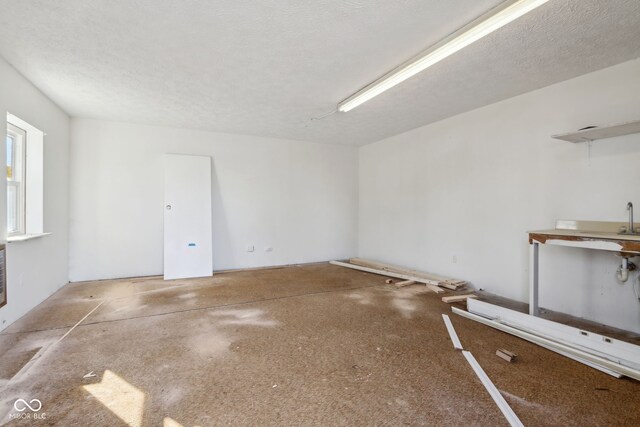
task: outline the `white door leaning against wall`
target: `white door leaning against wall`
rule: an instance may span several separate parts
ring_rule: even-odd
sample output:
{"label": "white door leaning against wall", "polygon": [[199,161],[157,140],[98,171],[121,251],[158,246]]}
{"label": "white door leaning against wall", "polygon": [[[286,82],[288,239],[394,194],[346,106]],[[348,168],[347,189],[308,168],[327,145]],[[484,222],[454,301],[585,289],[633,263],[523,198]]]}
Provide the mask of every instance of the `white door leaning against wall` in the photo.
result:
{"label": "white door leaning against wall", "polygon": [[164,280],[183,278],[211,276],[213,271],[212,254],[211,172],[211,157],[173,154],[165,154],[164,245]]}

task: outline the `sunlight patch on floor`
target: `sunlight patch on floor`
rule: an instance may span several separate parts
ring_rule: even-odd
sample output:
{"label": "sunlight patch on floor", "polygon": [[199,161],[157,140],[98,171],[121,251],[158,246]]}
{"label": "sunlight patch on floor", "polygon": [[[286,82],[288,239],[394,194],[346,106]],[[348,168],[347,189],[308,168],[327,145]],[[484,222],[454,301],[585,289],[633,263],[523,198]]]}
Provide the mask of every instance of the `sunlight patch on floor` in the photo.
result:
{"label": "sunlight patch on floor", "polygon": [[179,423],[173,419],[168,417],[165,417],[163,420],[163,427],[184,427],[184,425]]}
{"label": "sunlight patch on floor", "polygon": [[[185,427],[184,425],[169,417],[165,417],[163,420],[163,426],[161,427]],[[196,427],[201,427],[199,426],[193,426]]]}
{"label": "sunlight patch on floor", "polygon": [[143,414],[145,398],[145,394],[140,390],[110,370],[106,370],[103,375],[101,382],[83,386],[83,388],[87,391],[130,427],[138,427],[142,426]]}

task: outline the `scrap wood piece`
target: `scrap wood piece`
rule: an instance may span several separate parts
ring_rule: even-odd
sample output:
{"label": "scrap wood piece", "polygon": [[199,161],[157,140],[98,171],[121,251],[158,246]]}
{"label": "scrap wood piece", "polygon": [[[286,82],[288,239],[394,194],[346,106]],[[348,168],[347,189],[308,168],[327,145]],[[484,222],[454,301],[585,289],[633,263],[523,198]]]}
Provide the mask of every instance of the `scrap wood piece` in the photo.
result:
{"label": "scrap wood piece", "polygon": [[348,261],[352,264],[393,273],[397,273],[411,276],[421,279],[419,280],[414,280],[420,283],[431,284],[438,286],[451,287],[452,291],[462,286],[468,282],[444,277],[433,274],[410,269],[360,258],[352,258]]}
{"label": "scrap wood piece", "polygon": [[458,280],[447,280],[439,283],[438,286],[439,286],[452,290],[457,290],[461,288],[466,285],[467,282]]}
{"label": "scrap wood piece", "polygon": [[412,280],[421,283],[438,285],[439,281],[417,275],[413,271],[397,268],[393,268],[386,265],[357,258],[352,258],[347,265],[351,268],[372,272],[378,274],[385,275],[406,280]]}
{"label": "scrap wood piece", "polygon": [[478,298],[478,296],[474,294],[466,294],[464,295],[457,295],[442,297],[442,301],[446,303],[451,303],[465,301],[469,298]]}
{"label": "scrap wood piece", "polygon": [[511,426],[524,426],[513,410],[508,404],[504,398],[478,363],[472,354],[468,351],[463,350],[462,353],[480,380]]}
{"label": "scrap wood piece", "polygon": [[77,327],[94,312],[104,304],[107,300],[103,300],[74,325],[61,337],[54,343],[54,345],[58,343],[68,336],[73,330]]}
{"label": "scrap wood piece", "polygon": [[386,271],[398,273],[407,273],[411,271],[411,270],[391,265],[369,260],[364,259],[360,258],[350,258],[349,261],[352,264],[376,269]]}
{"label": "scrap wood piece", "polygon": [[393,280],[391,279],[386,279],[385,282],[387,284],[393,284]]}
{"label": "scrap wood piece", "polygon": [[367,267],[354,264],[337,261],[330,261],[330,264],[349,268],[367,272],[395,278],[399,279],[408,280],[412,280],[424,283],[418,278],[409,275],[381,270],[370,267]]}
{"label": "scrap wood piece", "polygon": [[444,290],[437,286],[430,284],[426,284],[426,287],[432,291],[436,293],[440,293],[445,292]]}
{"label": "scrap wood piece", "polygon": [[399,288],[402,287],[409,286],[415,284],[416,282],[412,280],[404,280],[406,281],[402,281],[395,283],[395,286]]}
{"label": "scrap wood piece", "polygon": [[501,348],[496,351],[496,355],[501,358],[507,361],[508,362],[512,362],[516,360],[517,356],[516,354],[509,351]]}
{"label": "scrap wood piece", "polygon": [[455,349],[458,350],[463,350],[462,344],[461,343],[454,328],[450,319],[448,315],[444,314],[442,314],[442,315],[445,325]]}
{"label": "scrap wood piece", "polygon": [[348,261],[352,264],[368,267],[390,272],[410,275],[422,278],[436,284],[440,282],[458,282],[458,280],[448,278],[429,273],[393,265],[360,258],[352,258]]}

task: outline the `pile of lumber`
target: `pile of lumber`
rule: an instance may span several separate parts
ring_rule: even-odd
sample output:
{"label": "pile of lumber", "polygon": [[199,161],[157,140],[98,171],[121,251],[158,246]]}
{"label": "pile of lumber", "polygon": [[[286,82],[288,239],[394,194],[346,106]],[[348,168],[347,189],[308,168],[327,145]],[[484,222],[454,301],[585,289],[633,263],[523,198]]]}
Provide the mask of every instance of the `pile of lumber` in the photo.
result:
{"label": "pile of lumber", "polygon": [[360,258],[351,258],[348,263],[337,261],[331,261],[332,264],[363,271],[403,280],[400,284],[404,286],[415,283],[421,283],[427,285],[427,287],[435,292],[442,292],[442,287],[451,290],[461,290],[468,283],[465,281],[447,278],[428,273],[373,261]]}

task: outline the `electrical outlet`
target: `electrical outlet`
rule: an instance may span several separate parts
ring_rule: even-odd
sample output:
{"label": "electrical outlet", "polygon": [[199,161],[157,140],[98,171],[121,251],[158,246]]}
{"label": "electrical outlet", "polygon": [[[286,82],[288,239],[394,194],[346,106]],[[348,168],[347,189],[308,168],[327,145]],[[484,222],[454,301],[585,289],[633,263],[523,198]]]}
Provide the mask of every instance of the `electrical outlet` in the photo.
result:
{"label": "electrical outlet", "polygon": [[255,246],[253,245],[248,245],[247,248],[247,252],[254,252],[255,250]]}
{"label": "electrical outlet", "polygon": [[456,255],[453,255],[452,258],[452,263],[456,264],[458,260]]}

